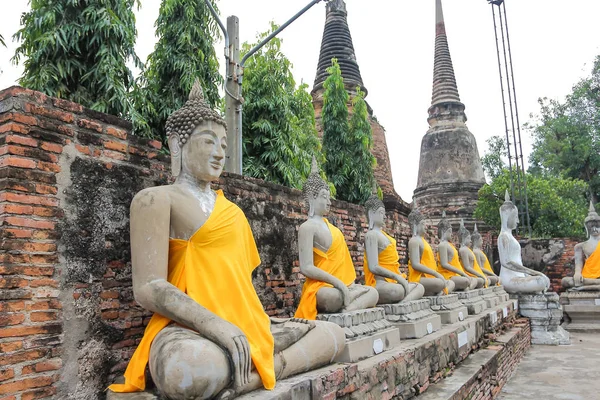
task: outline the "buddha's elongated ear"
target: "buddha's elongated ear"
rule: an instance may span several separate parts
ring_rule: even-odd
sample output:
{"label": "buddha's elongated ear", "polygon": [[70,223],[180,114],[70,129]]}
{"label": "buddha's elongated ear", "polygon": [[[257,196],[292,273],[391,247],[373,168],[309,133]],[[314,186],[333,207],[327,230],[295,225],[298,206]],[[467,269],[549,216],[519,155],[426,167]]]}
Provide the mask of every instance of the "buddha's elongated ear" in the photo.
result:
{"label": "buddha's elongated ear", "polygon": [[315,199],[311,198],[313,197],[309,195],[310,197],[308,202],[309,208],[308,215],[309,217],[313,217],[314,215],[314,203]]}
{"label": "buddha's elongated ear", "polygon": [[171,172],[174,177],[178,177],[181,171],[182,163],[182,148],[179,142],[179,135],[175,134],[171,134],[168,140],[168,144],[171,156]]}
{"label": "buddha's elongated ear", "polygon": [[371,230],[373,229],[374,224],[373,222],[375,211],[371,210],[368,210],[368,229]]}

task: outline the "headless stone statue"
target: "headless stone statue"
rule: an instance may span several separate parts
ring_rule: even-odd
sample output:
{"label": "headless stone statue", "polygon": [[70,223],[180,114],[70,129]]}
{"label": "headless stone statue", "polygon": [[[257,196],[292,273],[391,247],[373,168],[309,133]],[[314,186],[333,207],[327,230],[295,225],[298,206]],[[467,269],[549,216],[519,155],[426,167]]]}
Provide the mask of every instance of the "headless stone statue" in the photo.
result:
{"label": "headless stone statue", "polygon": [[473,252],[469,247],[472,243],[471,235],[464,225],[464,220],[461,219],[459,231],[459,237],[461,242],[461,246],[459,252],[461,263],[465,272],[472,278],[477,280],[476,288],[488,287],[488,281],[479,264]]}
{"label": "headless stone statue", "polygon": [[589,212],[584,222],[588,236],[588,240],[582,243],[577,244],[574,249],[575,257],[575,272],[573,277],[565,277],[562,281],[562,286],[568,289],[586,291],[600,291],[600,247],[598,246],[600,242],[600,216],[598,215],[592,202],[590,202]]}
{"label": "headless stone statue", "polygon": [[226,199],[221,191],[212,192],[210,184],[219,178],[225,161],[226,127],[222,118],[205,103],[200,84],[196,81],[186,104],[168,118],[166,128],[171,156],[172,172],[176,179],[173,185],[144,189],[136,195],[131,204],[131,238],[133,290],[136,301],[144,308],[154,313],[125,373],[125,383],[111,385],[107,399],[138,398],[136,392],[145,390],[145,371],[147,364],[157,389],[168,399],[229,399],[261,387],[272,390],[277,380],[330,363],[344,349],[344,331],[334,324],[317,321],[271,319],[266,315],[252,284],[251,273],[261,263],[250,227],[241,209]]}
{"label": "headless stone statue", "polygon": [[482,237],[477,228],[477,224],[475,224],[473,234],[471,235],[472,243],[472,249],[478,264],[480,266],[482,271],[486,276],[489,281],[491,286],[499,284],[499,278],[494,272],[486,254],[482,249],[483,242]]}
{"label": "headless stone statue", "polygon": [[469,277],[461,265],[458,251],[450,241],[452,236],[452,225],[447,221],[445,211],[443,211],[441,220],[438,225],[438,236],[440,240],[438,247],[438,270],[445,278],[454,282],[455,286],[455,291],[463,291],[469,289],[475,289],[478,284],[477,279]]}
{"label": "headless stone statue", "polygon": [[444,289],[447,288],[449,292],[453,291],[455,286],[454,282],[445,278],[437,269],[435,257],[431,247],[424,237],[425,233],[425,219],[418,209],[414,208],[409,215],[408,219],[412,232],[412,236],[408,243],[409,257],[408,267],[409,273],[409,282],[422,284],[425,290],[425,296],[433,296],[442,294]]}
{"label": "headless stone statue", "polygon": [[329,212],[330,204],[330,196],[328,184],[319,176],[319,170],[316,162],[313,158],[312,172],[303,187],[303,194],[309,208],[308,219],[299,227],[298,238],[300,272],[306,277],[300,301],[295,317],[312,320],[316,318],[317,313],[334,313],[359,310],[374,307],[378,301],[378,291],[372,287],[355,284],[356,274],[354,266],[342,232],[323,217]]}
{"label": "headless stone statue", "polygon": [[401,274],[399,268],[399,257],[396,245],[396,240],[382,230],[385,223],[385,207],[382,201],[375,194],[370,197],[365,204],[368,216],[369,228],[365,238],[365,255],[364,268],[366,285],[376,288],[379,294],[378,304],[388,304],[421,299],[426,291],[421,283],[408,283],[405,274]]}
{"label": "headless stone statue", "polygon": [[505,203],[500,207],[501,225],[501,232],[497,240],[499,255],[501,266],[500,278],[506,291],[513,294],[545,293],[550,286],[550,281],[548,277],[542,273],[523,266],[521,254],[521,247],[518,241],[513,237],[512,232],[517,227],[519,220],[517,207],[511,202],[508,189],[505,194]]}

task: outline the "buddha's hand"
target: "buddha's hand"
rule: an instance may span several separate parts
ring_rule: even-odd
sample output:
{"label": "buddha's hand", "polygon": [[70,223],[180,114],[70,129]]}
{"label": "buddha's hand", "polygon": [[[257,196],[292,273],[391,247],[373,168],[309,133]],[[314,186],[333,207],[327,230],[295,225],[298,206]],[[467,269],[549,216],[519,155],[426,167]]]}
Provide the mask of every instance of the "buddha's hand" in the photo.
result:
{"label": "buddha's hand", "polygon": [[574,285],[577,286],[582,286],[583,284],[583,278],[581,273],[580,272],[576,272],[573,277]]}
{"label": "buddha's hand", "polygon": [[252,364],[249,343],[244,333],[236,326],[226,321],[221,321],[225,324],[221,328],[219,343],[228,352],[232,366],[232,373],[233,389],[237,394],[242,387],[248,384],[250,380]]}
{"label": "buddha's hand", "polygon": [[405,296],[409,294],[410,290],[409,289],[409,284],[407,280],[405,279],[400,275],[399,274],[396,278],[397,283],[401,285],[402,285],[403,288],[405,292]]}

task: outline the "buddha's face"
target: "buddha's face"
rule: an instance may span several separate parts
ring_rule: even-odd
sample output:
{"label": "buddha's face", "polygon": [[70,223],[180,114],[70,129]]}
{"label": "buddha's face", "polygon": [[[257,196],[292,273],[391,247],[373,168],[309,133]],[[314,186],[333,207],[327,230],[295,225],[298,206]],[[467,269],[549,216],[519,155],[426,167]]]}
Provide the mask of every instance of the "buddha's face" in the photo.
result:
{"label": "buddha's face", "polygon": [[472,242],[472,240],[471,235],[467,235],[463,240],[463,245],[469,247],[467,246],[471,246]]}
{"label": "buddha's face", "polygon": [[381,207],[374,211],[369,211],[370,224],[373,228],[374,226],[378,227],[383,227],[385,220],[386,215],[385,212],[385,208]]}
{"label": "buddha's face", "polygon": [[585,225],[589,236],[592,237],[596,238],[600,237],[600,221],[590,221]]}
{"label": "buddha's face", "polygon": [[443,234],[441,241],[442,240],[450,241],[452,236],[452,228],[448,228]]}
{"label": "buddha's face", "polygon": [[518,215],[518,211],[516,207],[512,207],[508,212],[507,215],[507,227],[512,230],[516,229],[518,225],[519,221]]}
{"label": "buddha's face", "polygon": [[330,197],[330,193],[328,189],[323,188],[317,193],[316,197],[312,198],[311,205],[313,215],[324,216],[328,214],[330,209],[331,204]]}
{"label": "buddha's face", "polygon": [[200,181],[210,182],[218,179],[223,170],[225,159],[226,144],[227,137],[225,128],[221,125],[209,121],[201,124],[194,129],[187,143],[183,145],[182,154],[182,170]]}
{"label": "buddha's face", "polygon": [[415,228],[415,232],[416,234],[421,236],[425,235],[425,228],[426,228],[424,219],[417,224]]}
{"label": "buddha's face", "polygon": [[473,247],[476,248],[481,248],[482,244],[482,238],[478,238],[478,239],[473,240]]}

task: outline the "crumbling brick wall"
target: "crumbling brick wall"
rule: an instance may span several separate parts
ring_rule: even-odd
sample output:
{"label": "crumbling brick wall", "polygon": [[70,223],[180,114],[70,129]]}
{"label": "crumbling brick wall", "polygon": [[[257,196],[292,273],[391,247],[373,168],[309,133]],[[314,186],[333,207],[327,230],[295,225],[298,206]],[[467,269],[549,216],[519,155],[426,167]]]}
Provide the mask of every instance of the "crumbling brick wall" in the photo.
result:
{"label": "crumbling brick wall", "polygon": [[544,273],[551,279],[551,286],[550,290],[555,292],[560,293],[564,290],[561,285],[562,277],[574,276],[574,247],[580,240],[569,238],[556,238],[554,239],[526,239],[520,240],[522,251],[523,264],[527,267]]}

